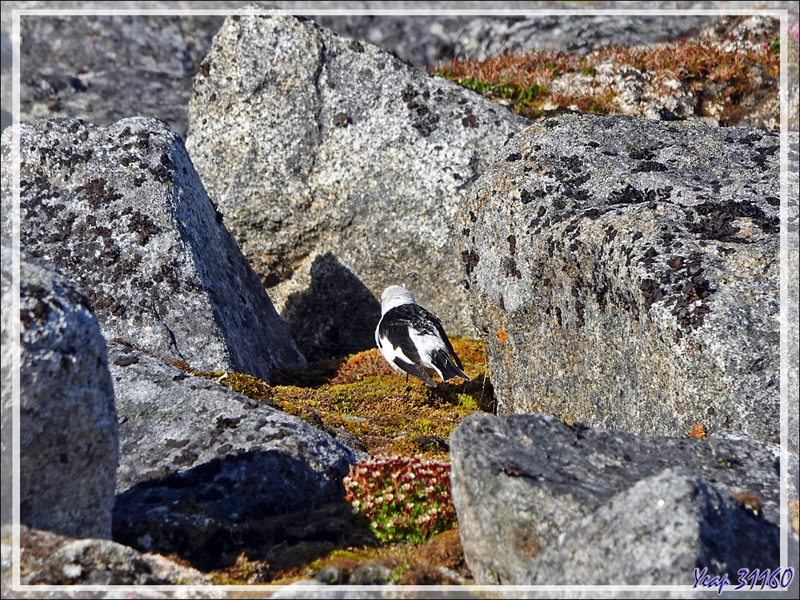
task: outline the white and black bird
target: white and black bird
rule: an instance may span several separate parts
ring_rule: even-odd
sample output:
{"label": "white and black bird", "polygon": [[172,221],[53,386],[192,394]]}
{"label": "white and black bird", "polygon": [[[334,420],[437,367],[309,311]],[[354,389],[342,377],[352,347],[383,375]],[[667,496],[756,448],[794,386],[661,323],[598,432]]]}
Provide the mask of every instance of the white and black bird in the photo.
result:
{"label": "white and black bird", "polygon": [[401,286],[390,286],[384,290],[381,299],[382,316],[375,333],[376,343],[382,354],[392,368],[400,374],[411,375],[434,388],[438,383],[431,376],[437,373],[443,382],[456,377],[470,379],[463,371],[463,365],[453,349],[439,319],[434,315],[416,303],[412,294]]}

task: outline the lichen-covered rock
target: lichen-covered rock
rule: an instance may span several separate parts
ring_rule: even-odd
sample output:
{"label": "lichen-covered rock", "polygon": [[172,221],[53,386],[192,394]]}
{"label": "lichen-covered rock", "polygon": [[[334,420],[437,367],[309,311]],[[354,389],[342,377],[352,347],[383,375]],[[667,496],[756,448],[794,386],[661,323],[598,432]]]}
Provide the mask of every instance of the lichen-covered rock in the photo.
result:
{"label": "lichen-covered rock", "polygon": [[13,320],[5,317],[14,309],[13,300],[16,290],[12,283],[12,251],[10,243],[6,243],[6,230],[2,229],[2,244],[0,244],[2,272],[0,279],[0,289],[2,309],[0,349],[2,353],[0,387],[2,402],[2,415],[0,423],[0,459],[1,463],[0,474],[0,517],[3,525],[12,522],[12,469],[13,428],[11,404],[13,397],[13,377],[15,348],[12,344],[13,335],[17,335]]}
{"label": "lichen-covered rock", "polygon": [[[88,300],[46,261],[33,259],[23,252],[20,262],[20,312],[12,312],[11,293],[12,281],[11,254],[4,246],[2,267],[3,301],[4,361],[13,353],[11,318],[20,318],[20,522],[28,526],[76,537],[110,538],[118,452],[118,435],[113,388],[108,368],[106,344]],[[13,395],[10,372],[4,374],[2,405],[4,450],[11,441]]]}
{"label": "lichen-covered rock", "polygon": [[[21,19],[20,86],[20,116],[23,123],[38,118],[71,117],[106,125],[133,114],[162,119],[183,138],[186,134],[193,76],[202,60],[211,48],[212,38],[224,21],[224,15],[201,15],[188,12],[182,14],[160,15],[36,15]],[[436,66],[437,61],[450,58],[458,30],[472,19],[468,16],[452,15],[432,19],[428,16],[396,15],[390,16],[330,14],[313,16],[314,20],[344,35],[373,43],[416,65]],[[3,21],[3,129],[11,120],[11,66],[10,19]],[[241,6],[241,2],[214,2],[213,9],[234,11]],[[337,8],[364,8],[359,2],[326,2]],[[16,3],[17,9],[31,5]]]}
{"label": "lichen-covered rock", "polygon": [[[192,568],[181,566],[160,555],[154,554],[142,554],[131,548],[109,540],[88,538],[84,539],[74,539],[49,532],[29,528],[23,525],[20,534],[21,547],[20,560],[20,585],[68,585],[72,584],[105,586],[112,585],[207,585],[213,583],[210,577]],[[10,526],[4,526],[3,531],[3,543],[4,549],[11,536]]]}
{"label": "lichen-covered rock", "polygon": [[785,262],[781,263],[782,275],[782,289],[785,289],[785,311],[787,327],[787,334],[781,342],[786,349],[787,363],[786,399],[787,415],[786,427],[789,433],[790,449],[796,452],[800,451],[797,446],[797,437],[791,434],[800,430],[800,346],[797,342],[800,338],[800,235],[799,226],[800,208],[797,203],[800,196],[800,145],[796,136],[790,134],[790,140],[788,156],[787,180],[788,197],[786,201],[786,243]]}
{"label": "lichen-covered rock", "polygon": [[109,361],[114,382],[120,425],[120,461],[114,517],[114,539],[145,551],[196,557],[231,552],[233,531],[250,539],[259,533],[248,523],[269,516],[310,509],[343,500],[342,479],[364,454],[347,447],[305,421],[245,397],[216,382],[192,376],[145,353],[112,342],[109,348]]}
{"label": "lichen-covered rock", "polygon": [[68,15],[50,14],[21,18],[20,76],[20,117],[23,122],[37,118],[74,117],[98,124],[108,125],[122,118],[137,115],[156,117],[168,123],[171,129],[183,137],[186,132],[193,73],[210,47],[211,40],[225,17],[218,15]]}
{"label": "lichen-covered rock", "polygon": [[[635,532],[614,531],[600,526],[618,522],[616,510],[627,510],[664,484],[650,478],[668,469],[681,469],[690,479],[688,487],[697,490],[707,497],[695,505],[685,503],[680,494],[674,499],[693,520],[681,534],[683,549],[693,548],[692,561],[709,560],[709,568],[716,568],[712,561],[731,560],[734,554],[751,557],[730,534],[729,525],[741,526],[745,517],[755,520],[752,527],[744,527],[749,540],[756,531],[766,545],[751,544],[765,561],[778,543],[780,447],[750,439],[638,438],[630,433],[569,426],[545,415],[511,415],[503,418],[477,412],[463,421],[450,438],[451,481],[464,555],[477,583],[523,584],[528,580],[535,558],[559,556],[559,545],[563,545],[562,559],[582,561],[568,535],[593,535],[591,560],[603,561],[602,550],[615,539],[629,550],[637,539]],[[727,499],[717,514],[721,496],[730,496],[737,503],[757,509],[758,515],[736,515]],[[698,531],[724,533],[726,547],[713,549],[713,540],[697,538]],[[796,480],[798,467],[797,454],[786,456],[791,479]],[[671,528],[667,519],[662,525],[652,522],[653,529],[665,534]],[[689,566],[676,558],[671,567],[694,570]],[[625,576],[625,566],[615,561],[618,577]],[[630,575],[647,583],[648,574],[640,572]],[[678,576],[670,569],[664,571],[664,581]],[[673,539],[678,544],[680,530],[672,529]],[[656,549],[661,542],[658,537],[648,541]],[[703,516],[699,505],[703,505],[711,511]],[[797,499],[795,486],[788,497]],[[541,571],[553,575],[549,566]],[[674,502],[664,510],[676,509]],[[605,575],[593,574],[597,581]]]}
{"label": "lichen-covered rock", "polygon": [[[312,286],[311,268],[319,256],[330,254],[378,298],[387,285],[403,284],[455,334],[473,333],[462,274],[452,238],[452,226],[461,193],[488,167],[493,150],[529,122],[454,83],[425,74],[376,47],[340,37],[314,23],[287,16],[255,17],[240,15],[227,18],[195,80],[187,148],[212,198],[281,312],[288,306],[290,294],[302,293]],[[317,312],[370,313],[368,305],[319,303]],[[328,341],[310,341],[327,348]]]}
{"label": "lichen-covered rock", "polygon": [[508,19],[494,19],[476,18],[466,25],[457,33],[454,52],[456,56],[467,56],[474,60],[497,56],[505,52],[526,53],[532,50],[547,50],[586,53],[610,42],[623,47],[648,45],[697,34],[701,27],[718,17],[711,15],[572,15],[566,19],[563,15],[552,14]]}
{"label": "lichen-covered rock", "polygon": [[[475,319],[488,346],[490,368],[500,412],[544,412],[571,422],[648,434],[686,435],[699,423],[711,434],[728,428],[768,442],[779,439],[779,133],[739,128],[719,129],[688,122],[660,123],[621,117],[567,116],[538,122],[510,141],[498,154],[496,165],[467,193],[460,217],[461,253],[469,279]],[[790,444],[797,445],[797,430],[789,433]]]}
{"label": "lichen-covered rock", "polygon": [[[107,340],[120,338],[169,360],[182,359],[201,370],[231,369],[269,380],[275,367],[300,367],[306,363],[282,324],[256,274],[247,263],[206,194],[180,139],[160,121],[133,117],[103,128],[68,119],[36,122],[20,126],[21,176],[21,246],[35,256],[49,256],[90,300]],[[3,159],[2,184],[4,207],[11,203],[11,170]],[[3,153],[10,156],[13,129],[3,132]]]}

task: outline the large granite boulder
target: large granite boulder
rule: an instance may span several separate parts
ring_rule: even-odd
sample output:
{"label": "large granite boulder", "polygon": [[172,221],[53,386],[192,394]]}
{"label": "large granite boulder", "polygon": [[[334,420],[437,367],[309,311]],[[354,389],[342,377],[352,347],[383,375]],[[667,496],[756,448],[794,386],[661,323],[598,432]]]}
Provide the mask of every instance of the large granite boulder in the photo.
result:
{"label": "large granite boulder", "polygon": [[[13,391],[13,319],[20,318],[19,400],[20,452],[20,523],[72,537],[110,538],[119,445],[113,387],[108,368],[106,344],[88,300],[46,261],[32,258],[23,253],[20,260],[19,307],[13,311],[11,252],[4,245],[2,271],[3,297],[2,321],[4,365],[2,407],[3,447],[10,452],[12,440]],[[3,485],[10,484],[10,461],[4,460]],[[11,499],[4,493],[4,520]]]}
{"label": "large granite boulder", "polygon": [[[287,16],[260,17],[230,16],[215,37],[214,48],[203,63],[195,80],[187,147],[196,167],[229,228],[269,290],[276,307],[283,312],[293,294],[302,294],[313,285],[312,267],[319,257],[329,254],[377,297],[390,284],[406,284],[418,301],[439,316],[451,334],[474,334],[452,228],[461,193],[489,166],[493,150],[529,122],[452,82],[427,75],[374,46],[342,38],[314,23]],[[367,301],[342,304],[320,302],[316,311],[371,315],[373,309]],[[324,347],[328,342],[319,339],[309,344]],[[301,329],[289,329],[300,340]],[[297,341],[306,349],[308,340]]]}
{"label": "large granite boulder", "polygon": [[[104,128],[69,119],[36,122],[20,126],[21,178],[21,246],[35,256],[49,256],[90,300],[107,340],[120,338],[169,360],[183,360],[199,370],[237,370],[269,381],[274,368],[302,366],[306,363],[280,320],[255,272],[247,263],[207,195],[187,155],[182,141],[160,121],[133,117]],[[2,174],[3,205],[11,205],[11,161],[4,160]],[[8,129],[2,139],[4,155],[11,152],[13,129]]]}
{"label": "large granite boulder", "polygon": [[183,556],[197,564],[214,565],[228,552],[242,552],[234,539],[246,539],[251,546],[265,544],[263,519],[341,502],[344,496],[342,479],[364,455],[339,443],[333,437],[302,420],[257,401],[246,398],[212,380],[198,378],[138,350],[112,342],[109,348],[109,361],[114,383],[120,426],[120,460],[114,516],[114,539],[139,549]]}
{"label": "large granite boulder", "polygon": [[[183,14],[157,15],[75,15],[49,14],[27,15],[21,18],[20,87],[20,115],[23,123],[38,118],[72,117],[107,126],[122,118],[136,115],[160,118],[182,137],[186,135],[193,78],[202,60],[210,50],[213,37],[225,19],[224,15],[200,15],[188,10]],[[344,35],[375,44],[418,66],[435,66],[438,60],[451,58],[458,31],[474,17],[455,15],[438,17],[402,15],[360,15],[329,14],[313,16],[314,20]],[[2,96],[3,130],[11,121],[11,63],[10,20],[2,20],[3,91]],[[320,2],[319,8],[364,8],[359,2]],[[234,11],[241,7],[242,2],[214,2],[213,9]],[[284,10],[293,6],[306,10],[307,5],[301,2],[280,2]],[[36,8],[29,2],[11,2],[8,8]],[[97,4],[77,2],[72,7],[98,8]],[[167,2],[161,2],[163,8],[174,8]],[[261,8],[275,8],[268,3]]]}
{"label": "large granite boulder", "polygon": [[[776,524],[763,522],[728,495],[721,492],[700,475],[691,475],[680,469],[667,469],[655,475],[644,478],[627,490],[619,493],[593,513],[573,523],[552,543],[547,546],[530,566],[524,582],[532,584],[657,585],[661,584],[686,585],[693,582],[696,568],[710,578],[728,574],[732,576],[743,568],[752,571],[765,564],[780,565],[779,529]],[[730,580],[734,585],[739,582],[737,577]]]}
{"label": "large granite boulder", "polygon": [[[663,123],[620,117],[568,116],[540,121],[514,138],[498,153],[496,165],[469,190],[459,218],[462,257],[469,280],[475,320],[488,346],[490,368],[501,414],[516,412],[542,412],[593,426],[626,430],[643,435],[686,435],[699,423],[710,433],[731,429],[765,441],[778,441],[780,384],[779,206],[780,202],[779,133],[760,130],[711,128],[691,122]],[[789,442],[797,447],[797,427],[789,431]]]}
{"label": "large granite boulder", "polygon": [[[450,437],[451,479],[464,555],[476,582],[512,584],[596,583],[639,584],[694,583],[694,569],[708,567],[711,576],[742,568],[776,568],[779,563],[780,447],[750,439],[639,438],[629,433],[568,426],[554,418],[542,415],[511,415],[503,418],[476,412],[461,424]],[[797,500],[798,455],[785,456],[791,480],[788,498]]]}

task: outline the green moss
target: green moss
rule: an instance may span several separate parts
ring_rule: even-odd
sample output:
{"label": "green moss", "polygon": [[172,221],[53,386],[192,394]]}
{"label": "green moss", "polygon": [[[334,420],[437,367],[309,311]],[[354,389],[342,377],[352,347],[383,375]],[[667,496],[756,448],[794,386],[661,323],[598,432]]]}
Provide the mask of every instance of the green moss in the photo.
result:
{"label": "green moss", "polygon": [[376,348],[343,358],[318,361],[298,371],[276,370],[272,386],[256,378],[245,374],[219,371],[199,372],[188,369],[190,373],[220,383],[249,398],[276,406],[292,415],[309,420],[316,425],[321,420],[324,426],[343,429],[359,437],[371,454],[422,455],[441,458],[447,456],[446,440],[462,419],[476,410],[492,411],[494,406],[492,390],[485,377],[487,354],[485,345],[479,340],[455,337],[450,339],[472,381],[454,380],[432,388],[412,378],[408,381],[393,372]]}

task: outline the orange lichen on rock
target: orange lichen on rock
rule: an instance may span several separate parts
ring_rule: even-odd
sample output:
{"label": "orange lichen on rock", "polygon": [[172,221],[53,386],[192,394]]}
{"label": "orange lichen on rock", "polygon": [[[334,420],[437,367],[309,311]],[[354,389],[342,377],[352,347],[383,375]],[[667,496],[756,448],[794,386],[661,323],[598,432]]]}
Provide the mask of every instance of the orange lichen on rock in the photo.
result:
{"label": "orange lichen on rock", "polygon": [[699,423],[694,426],[691,432],[687,436],[687,437],[699,439],[703,439],[707,436],[705,427]]}

